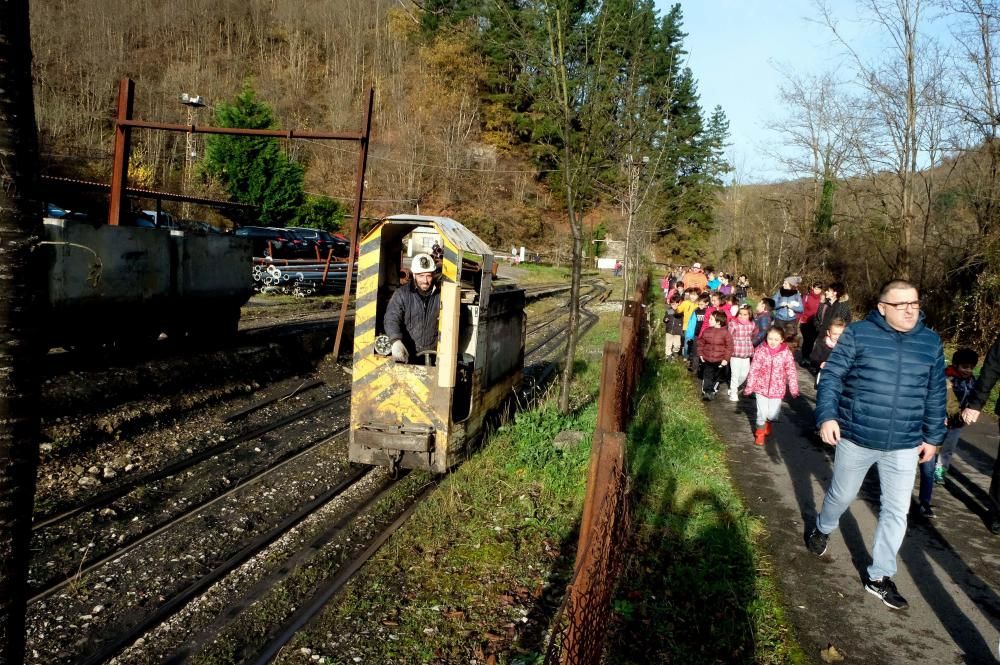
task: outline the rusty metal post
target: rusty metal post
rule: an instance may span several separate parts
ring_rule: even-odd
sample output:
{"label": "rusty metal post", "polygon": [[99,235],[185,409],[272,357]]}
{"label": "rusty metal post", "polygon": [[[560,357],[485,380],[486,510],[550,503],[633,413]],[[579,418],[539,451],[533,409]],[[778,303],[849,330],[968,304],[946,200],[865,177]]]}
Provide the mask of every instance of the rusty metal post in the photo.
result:
{"label": "rusty metal post", "polygon": [[338,357],[349,304],[354,268],[357,264],[358,255],[357,248],[360,220],[363,202],[364,184],[369,145],[374,89],[370,87],[366,108],[364,129],[361,135],[361,145],[358,158],[356,173],[356,192],[351,234],[350,254],[347,264],[347,272],[341,309],[332,354],[334,358]]}
{"label": "rusty metal post", "polygon": [[591,524],[598,498],[598,484],[597,479],[601,462],[603,434],[614,421],[614,404],[615,386],[620,356],[620,344],[613,342],[607,342],[604,347],[602,365],[596,429],[593,437],[589,468],[578,543],[578,553],[585,549],[590,537]]}
{"label": "rusty metal post", "polygon": [[117,226],[120,222],[122,210],[126,202],[125,190],[127,183],[130,148],[131,127],[122,123],[131,120],[133,110],[135,82],[130,78],[120,80],[118,97],[112,175],[108,219],[108,225]]}
{"label": "rusty metal post", "polygon": [[[330,265],[333,255],[333,250],[332,248],[328,250],[328,254],[324,268],[323,275],[321,283],[322,286],[325,286],[329,270]],[[318,247],[317,252],[318,254]]]}
{"label": "rusty metal post", "polygon": [[615,540],[622,534],[616,533],[617,524],[615,518],[621,503],[625,501],[623,481],[625,438],[623,432],[595,432],[595,447],[600,450],[597,472],[594,482],[598,490],[594,495],[594,510],[591,516],[590,535],[577,552],[573,581],[567,590],[567,616],[568,622],[562,647],[562,665],[586,665],[599,663],[611,609],[611,599],[617,580],[618,572],[612,564],[613,549],[623,545]]}

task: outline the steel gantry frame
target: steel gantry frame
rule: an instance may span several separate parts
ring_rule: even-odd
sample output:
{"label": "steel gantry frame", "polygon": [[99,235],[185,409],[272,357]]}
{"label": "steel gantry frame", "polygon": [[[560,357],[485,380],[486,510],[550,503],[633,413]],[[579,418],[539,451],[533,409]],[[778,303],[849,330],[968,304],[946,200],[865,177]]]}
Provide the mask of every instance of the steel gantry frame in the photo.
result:
{"label": "steel gantry frame", "polygon": [[[317,132],[293,130],[274,130],[216,127],[191,124],[174,124],[137,120],[132,117],[134,104],[135,83],[132,79],[126,78],[120,81],[118,94],[112,176],[108,224],[115,226],[119,224],[125,201],[132,128],[177,132],[269,137],[290,139],[297,138],[320,140],[358,141],[360,147],[356,165],[355,195],[351,234],[351,257],[356,262],[360,220],[363,201],[365,176],[370,136],[374,88],[369,88],[362,131],[357,133],[343,132]],[[347,315],[354,270],[348,270],[333,351],[334,357],[338,356]]]}

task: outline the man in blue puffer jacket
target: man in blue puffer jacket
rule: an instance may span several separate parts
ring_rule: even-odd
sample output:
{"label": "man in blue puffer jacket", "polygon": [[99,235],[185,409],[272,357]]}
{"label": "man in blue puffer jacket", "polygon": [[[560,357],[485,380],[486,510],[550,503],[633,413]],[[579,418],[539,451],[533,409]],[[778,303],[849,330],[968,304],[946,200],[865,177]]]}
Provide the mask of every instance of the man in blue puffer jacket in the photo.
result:
{"label": "man in blue puffer jacket", "polygon": [[837,527],[841,516],[852,503],[871,465],[877,466],[881,488],[881,508],[875,532],[871,566],[867,569],[865,588],[892,609],[904,609],[908,606],[891,579],[896,571],[896,557],[906,531],[907,516],[918,462],[932,460],[946,433],[946,385],[943,350],[939,336],[924,325],[917,291],[910,283],[898,280],[888,283],[880,293],[877,310],[847,328],[826,363],[818,386],[816,420],[822,441],[836,447],[833,477],[814,528],[807,538],[808,549],[817,555],[825,554],[829,534]]}

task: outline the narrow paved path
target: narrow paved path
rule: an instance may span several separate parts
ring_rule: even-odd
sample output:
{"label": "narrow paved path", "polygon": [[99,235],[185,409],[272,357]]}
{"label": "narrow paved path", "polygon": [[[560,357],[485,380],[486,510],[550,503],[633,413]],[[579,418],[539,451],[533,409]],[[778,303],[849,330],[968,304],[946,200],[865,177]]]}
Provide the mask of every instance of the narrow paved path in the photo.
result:
{"label": "narrow paved path", "polygon": [[752,431],[755,408],[753,397],[742,397],[738,403],[728,401],[723,392],[707,408],[717,430],[728,445],[731,471],[751,511],[763,517],[768,529],[768,547],[791,620],[804,649],[819,663],[819,651],[831,643],[846,655],[845,664],[907,665],[999,662],[1000,637],[1000,536],[993,536],[985,526],[987,493],[999,435],[995,417],[984,417],[974,426],[965,428],[946,486],[936,486],[932,503],[937,517],[929,521],[912,514],[900,555],[896,584],[911,606],[905,611],[891,611],[862,587],[862,577],[869,562],[879,498],[879,482],[873,468],[858,497],[831,538],[828,553],[818,559],[804,547],[804,534],[813,524],[832,474],[833,448],[822,443],[814,433],[813,410],[816,398],[811,375],[800,369],[801,398],[783,404],[781,420],[764,448],[754,447]]}

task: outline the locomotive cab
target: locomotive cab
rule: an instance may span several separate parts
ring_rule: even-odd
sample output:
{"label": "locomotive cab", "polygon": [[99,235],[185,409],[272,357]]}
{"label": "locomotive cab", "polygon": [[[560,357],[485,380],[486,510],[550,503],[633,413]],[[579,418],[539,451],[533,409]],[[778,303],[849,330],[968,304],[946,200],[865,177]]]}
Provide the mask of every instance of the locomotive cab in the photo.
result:
{"label": "locomotive cab", "polygon": [[[522,382],[525,332],[524,291],[512,283],[496,278],[492,250],[468,229],[450,218],[413,215],[398,215],[384,219],[361,240],[358,265],[349,459],[361,463],[444,472],[465,458],[471,443],[481,435],[486,416],[500,409]],[[405,363],[395,361],[390,354],[384,319],[392,294],[410,280],[408,255],[428,248],[413,245],[431,240],[437,241],[442,250],[435,275],[435,287],[441,292],[436,349],[420,349]]]}

